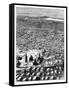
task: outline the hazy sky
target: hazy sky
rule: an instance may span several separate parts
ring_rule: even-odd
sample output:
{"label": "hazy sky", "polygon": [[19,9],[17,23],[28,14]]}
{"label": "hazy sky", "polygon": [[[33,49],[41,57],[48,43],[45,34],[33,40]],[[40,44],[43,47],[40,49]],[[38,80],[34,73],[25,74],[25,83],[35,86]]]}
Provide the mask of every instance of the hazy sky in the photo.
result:
{"label": "hazy sky", "polygon": [[64,17],[64,9],[62,8],[56,8],[50,7],[52,8],[48,7],[42,8],[35,7],[37,8],[33,7],[35,8],[31,7],[28,7],[24,6],[22,7],[16,7],[16,13],[17,15],[30,16],[47,16],[56,18],[60,18],[63,19]]}

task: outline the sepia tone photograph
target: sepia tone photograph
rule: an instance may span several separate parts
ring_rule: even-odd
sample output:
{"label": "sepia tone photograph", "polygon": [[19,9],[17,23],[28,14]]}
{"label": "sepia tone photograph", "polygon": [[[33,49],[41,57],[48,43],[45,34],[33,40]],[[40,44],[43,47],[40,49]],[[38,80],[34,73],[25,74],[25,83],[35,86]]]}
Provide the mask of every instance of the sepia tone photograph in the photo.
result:
{"label": "sepia tone photograph", "polygon": [[66,82],[66,8],[54,7],[50,6],[45,7],[41,6],[33,6],[19,5],[15,5],[15,61],[14,59],[15,65],[15,83],[16,85],[25,84],[29,84],[48,83],[65,82]]}

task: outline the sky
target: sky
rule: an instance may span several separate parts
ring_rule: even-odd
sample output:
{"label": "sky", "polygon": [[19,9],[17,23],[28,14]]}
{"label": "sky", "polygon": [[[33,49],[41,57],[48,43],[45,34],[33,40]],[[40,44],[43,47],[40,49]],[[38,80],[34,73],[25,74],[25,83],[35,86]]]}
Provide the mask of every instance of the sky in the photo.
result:
{"label": "sky", "polygon": [[28,16],[35,16],[33,17],[40,16],[46,16],[56,18],[64,19],[64,8],[59,8],[49,7],[45,7],[41,8],[43,7],[30,6],[21,6],[19,7],[20,6],[16,7],[16,13],[17,15]]}

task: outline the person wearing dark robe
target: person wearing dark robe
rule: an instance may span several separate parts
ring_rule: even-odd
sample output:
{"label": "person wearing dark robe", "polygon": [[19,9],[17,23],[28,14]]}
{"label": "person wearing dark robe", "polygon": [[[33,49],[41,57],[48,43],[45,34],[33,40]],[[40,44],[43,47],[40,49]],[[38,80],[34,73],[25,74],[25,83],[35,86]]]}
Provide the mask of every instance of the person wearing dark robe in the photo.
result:
{"label": "person wearing dark robe", "polygon": [[37,62],[35,58],[33,64],[34,66],[35,64],[35,66],[39,64]]}
{"label": "person wearing dark robe", "polygon": [[41,64],[43,62],[44,58],[42,57],[40,57],[39,64]]}
{"label": "person wearing dark robe", "polygon": [[25,57],[25,62],[27,62],[27,53]]}
{"label": "person wearing dark robe", "polygon": [[16,59],[17,60],[16,67],[19,67],[21,65],[20,60],[22,60],[22,57],[21,56],[17,56]]}
{"label": "person wearing dark robe", "polygon": [[17,60],[21,60],[23,58],[21,56],[17,56],[16,58]]}
{"label": "person wearing dark robe", "polygon": [[39,58],[38,56],[37,60],[38,65],[40,63],[40,59],[41,59],[40,53],[39,54]]}
{"label": "person wearing dark robe", "polygon": [[16,65],[17,69],[21,64],[18,60]]}
{"label": "person wearing dark robe", "polygon": [[33,61],[33,56],[31,55],[29,59],[29,61]]}

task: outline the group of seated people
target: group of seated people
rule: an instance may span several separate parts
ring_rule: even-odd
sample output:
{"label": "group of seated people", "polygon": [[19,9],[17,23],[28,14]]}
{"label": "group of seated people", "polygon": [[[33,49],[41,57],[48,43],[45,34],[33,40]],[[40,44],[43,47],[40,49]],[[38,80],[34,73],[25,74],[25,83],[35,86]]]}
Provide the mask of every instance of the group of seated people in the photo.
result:
{"label": "group of seated people", "polygon": [[[27,54],[25,55],[25,63],[29,63],[32,62],[34,66],[35,65],[36,66],[36,65],[40,65],[43,61],[45,61],[44,57],[40,55],[40,53],[39,53],[39,56],[36,58],[33,57],[33,55],[30,55],[30,57],[28,58]],[[16,60],[17,59],[17,66],[19,66],[21,63],[20,63],[20,60],[22,60],[22,57],[21,56],[17,56]],[[49,53],[47,58],[48,60],[46,60],[46,61],[51,61],[53,58],[48,58],[51,57],[50,53]],[[55,60],[60,59],[60,58],[57,57],[61,57],[62,58],[61,56],[63,56],[59,54],[58,56],[54,56]],[[50,59],[50,60],[49,60]]]}
{"label": "group of seated people", "polygon": [[33,64],[34,65],[38,65],[42,63],[44,59],[42,55],[41,57],[39,53],[39,57],[37,59],[35,58],[34,60],[32,54],[29,59],[30,63],[32,60]]}
{"label": "group of seated people", "polygon": [[[29,58],[29,61],[28,58],[27,53],[25,56],[25,63],[27,63],[32,62],[34,66],[35,65],[38,65],[42,63],[44,59],[42,55],[41,57],[40,54],[39,54],[38,58],[33,58],[32,54]],[[18,56],[17,56],[16,60],[17,58],[17,66],[21,65],[20,64],[20,62],[18,61],[22,60],[22,57]]]}

